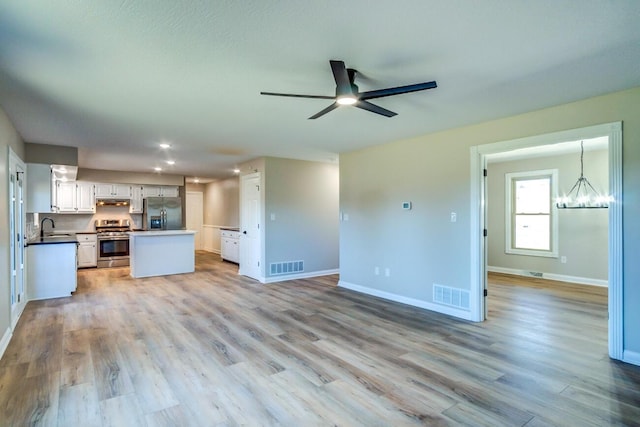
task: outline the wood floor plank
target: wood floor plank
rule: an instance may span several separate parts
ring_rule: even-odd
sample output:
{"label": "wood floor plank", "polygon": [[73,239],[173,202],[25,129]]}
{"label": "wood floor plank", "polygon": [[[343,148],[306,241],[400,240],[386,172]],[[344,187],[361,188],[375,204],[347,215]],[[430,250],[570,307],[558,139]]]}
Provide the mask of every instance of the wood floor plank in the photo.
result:
{"label": "wood floor plank", "polygon": [[89,427],[96,426],[102,426],[102,422],[97,393],[94,385],[90,383],[85,383],[67,387],[62,387],[60,391],[59,400],[57,422],[59,426],[68,426],[81,425]]}
{"label": "wood floor plank", "polygon": [[237,266],[205,252],[196,253],[196,273],[143,279],[131,279],[128,268],[89,269],[78,272],[78,289],[72,297],[28,303],[0,364],[0,425],[201,426],[273,425],[336,426],[470,425],[474,426],[637,425],[640,415],[640,368],[609,360],[607,356],[607,289],[501,275],[489,275],[488,320],[477,324],[336,287],[338,275],[265,284],[237,275]]}

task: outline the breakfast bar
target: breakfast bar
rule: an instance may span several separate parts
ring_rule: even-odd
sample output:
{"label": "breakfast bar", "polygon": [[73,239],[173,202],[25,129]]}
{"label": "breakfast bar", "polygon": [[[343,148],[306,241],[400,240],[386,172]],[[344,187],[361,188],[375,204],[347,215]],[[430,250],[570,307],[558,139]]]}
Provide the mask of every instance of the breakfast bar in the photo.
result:
{"label": "breakfast bar", "polygon": [[161,230],[156,231],[135,231],[129,233],[130,259],[130,276],[136,278],[188,273],[195,271],[195,250],[194,239],[195,231],[189,230]]}

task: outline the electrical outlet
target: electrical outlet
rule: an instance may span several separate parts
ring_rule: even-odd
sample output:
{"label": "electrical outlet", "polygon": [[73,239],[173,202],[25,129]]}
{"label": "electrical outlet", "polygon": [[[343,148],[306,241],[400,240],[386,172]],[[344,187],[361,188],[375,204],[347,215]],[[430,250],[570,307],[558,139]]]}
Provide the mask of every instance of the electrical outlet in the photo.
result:
{"label": "electrical outlet", "polygon": [[378,266],[377,265],[374,269],[374,273],[375,275],[379,275],[380,274],[380,270]]}
{"label": "electrical outlet", "polygon": [[389,268],[385,268],[385,275],[386,277],[390,277],[390,270]]}
{"label": "electrical outlet", "polygon": [[457,221],[457,213],[455,212],[451,212],[450,216],[450,220],[453,224],[454,223]]}
{"label": "electrical outlet", "polygon": [[565,256],[561,256],[560,261],[562,262],[560,263],[566,264],[567,262],[567,257]]}
{"label": "electrical outlet", "polygon": [[344,213],[343,216],[343,220],[345,221],[349,221],[349,215],[348,213]]}
{"label": "electrical outlet", "polygon": [[275,221],[276,219],[276,215],[275,213],[271,213],[270,216],[271,221]]}

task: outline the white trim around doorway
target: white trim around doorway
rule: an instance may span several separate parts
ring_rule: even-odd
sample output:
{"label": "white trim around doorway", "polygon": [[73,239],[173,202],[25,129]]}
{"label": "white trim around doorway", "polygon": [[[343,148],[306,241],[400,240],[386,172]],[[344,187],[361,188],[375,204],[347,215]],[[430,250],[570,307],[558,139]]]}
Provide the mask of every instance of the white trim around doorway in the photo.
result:
{"label": "white trim around doorway", "polygon": [[[485,317],[485,305],[484,288],[486,281],[487,270],[485,238],[483,237],[486,215],[484,175],[488,155],[523,148],[553,144],[561,142],[605,136],[609,137],[609,193],[615,200],[609,205],[608,278],[608,306],[609,310],[608,341],[609,355],[612,359],[625,360],[623,341],[623,296],[622,263],[623,256],[622,235],[622,121],[599,125],[476,146],[470,148],[471,194],[470,200],[471,272],[471,316],[473,321],[483,321]],[[631,364],[634,360],[628,360]]]}

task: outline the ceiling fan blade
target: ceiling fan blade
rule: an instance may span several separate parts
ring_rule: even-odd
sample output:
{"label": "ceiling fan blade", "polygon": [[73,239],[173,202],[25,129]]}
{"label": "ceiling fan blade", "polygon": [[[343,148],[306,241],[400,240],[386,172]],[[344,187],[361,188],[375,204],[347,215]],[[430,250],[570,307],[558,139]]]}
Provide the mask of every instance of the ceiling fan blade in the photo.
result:
{"label": "ceiling fan blade", "polygon": [[347,70],[344,61],[330,60],[331,69],[337,86],[336,89],[336,95],[348,94],[352,94],[351,84]]}
{"label": "ceiling fan blade", "polygon": [[388,110],[364,100],[360,99],[354,106],[362,109],[382,115],[388,117],[392,117],[398,114],[389,110]]}
{"label": "ceiling fan blade", "polygon": [[314,95],[292,94],[279,93],[267,92],[260,92],[261,95],[277,96],[286,97],[306,98],[319,99],[335,99],[335,97],[333,96]]}
{"label": "ceiling fan blade", "polygon": [[335,102],[333,104],[319,112],[308,118],[311,119],[316,119],[322,116],[335,109],[340,105]]}
{"label": "ceiling fan blade", "polygon": [[413,92],[436,88],[437,86],[436,81],[431,81],[433,82],[428,82],[397,87],[377,90],[362,92],[359,93],[358,96],[360,100],[372,99],[396,95]]}

